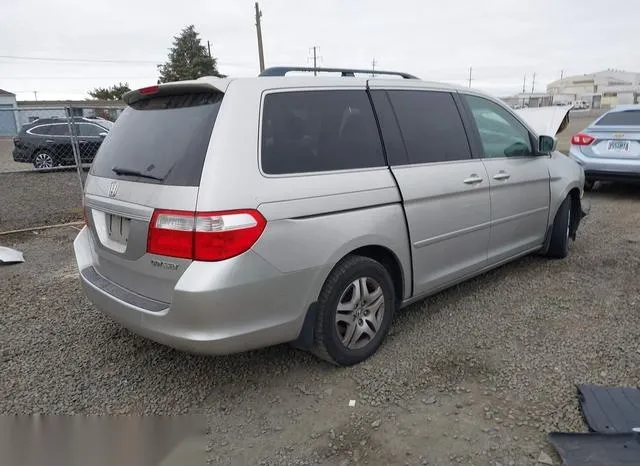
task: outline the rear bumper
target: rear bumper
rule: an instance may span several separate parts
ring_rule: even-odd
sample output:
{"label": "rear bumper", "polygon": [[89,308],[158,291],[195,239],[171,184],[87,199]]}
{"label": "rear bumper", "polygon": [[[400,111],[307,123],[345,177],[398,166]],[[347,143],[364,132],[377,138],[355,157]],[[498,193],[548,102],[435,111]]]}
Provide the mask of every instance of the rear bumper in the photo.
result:
{"label": "rear bumper", "polygon": [[583,167],[586,179],[591,180],[615,181],[620,180],[636,180],[640,179],[640,159],[636,159],[603,157],[593,157],[585,156],[577,147],[572,146],[569,152],[570,157]]}
{"label": "rear bumper", "polygon": [[74,248],[83,288],[87,297],[99,310],[135,333],[168,346],[189,352],[218,355],[235,353],[292,341],[298,337],[305,317],[308,282],[315,276],[313,271],[284,275],[251,251],[225,262],[215,263],[193,262],[184,273],[176,285],[171,303],[164,303],[136,294],[119,285],[108,280],[93,269],[91,237],[85,227],[74,240]]}
{"label": "rear bumper", "polygon": [[12,152],[13,159],[15,162],[26,163],[31,163],[32,161],[31,157],[33,153],[29,150],[19,148],[15,146]]}

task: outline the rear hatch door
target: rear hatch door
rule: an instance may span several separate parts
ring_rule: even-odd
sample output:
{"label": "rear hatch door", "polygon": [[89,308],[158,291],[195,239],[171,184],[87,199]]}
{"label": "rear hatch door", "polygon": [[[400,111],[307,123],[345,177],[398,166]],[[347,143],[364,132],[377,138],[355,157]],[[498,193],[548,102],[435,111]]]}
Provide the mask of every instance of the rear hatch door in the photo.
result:
{"label": "rear hatch door", "polygon": [[147,253],[147,243],[150,222],[155,209],[187,211],[195,212],[201,175],[212,132],[224,94],[214,86],[198,82],[187,85],[172,85],[149,88],[128,95],[128,106],[119,117],[101,145],[90,170],[85,187],[85,211],[93,245],[92,251],[94,271],[107,279],[137,294],[161,302],[170,303],[173,287],[192,260],[165,257]]}

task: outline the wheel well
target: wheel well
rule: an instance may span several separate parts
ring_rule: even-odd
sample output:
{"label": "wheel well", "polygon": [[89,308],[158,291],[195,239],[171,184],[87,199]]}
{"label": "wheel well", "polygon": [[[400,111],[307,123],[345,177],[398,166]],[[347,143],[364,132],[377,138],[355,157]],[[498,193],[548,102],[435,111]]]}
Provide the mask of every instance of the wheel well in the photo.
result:
{"label": "wheel well", "polygon": [[351,252],[349,255],[355,255],[368,257],[380,263],[386,268],[390,275],[394,285],[397,300],[400,301],[403,299],[404,291],[404,277],[402,269],[396,256],[391,250],[382,246],[372,245],[363,247],[362,247]]}

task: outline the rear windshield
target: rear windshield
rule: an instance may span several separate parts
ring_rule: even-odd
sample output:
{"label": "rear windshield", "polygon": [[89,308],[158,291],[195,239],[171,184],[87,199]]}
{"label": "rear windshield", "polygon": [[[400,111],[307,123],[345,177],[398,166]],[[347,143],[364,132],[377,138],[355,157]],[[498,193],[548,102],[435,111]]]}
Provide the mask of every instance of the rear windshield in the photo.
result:
{"label": "rear windshield", "polygon": [[640,126],[640,110],[630,110],[628,111],[613,112],[604,115],[596,124],[596,126]]}
{"label": "rear windshield", "polygon": [[[90,173],[96,176],[150,183],[184,186],[198,186],[200,181],[205,158],[212,131],[222,99],[222,93],[192,93],[192,94],[161,96],[136,102],[126,108],[118,118],[96,154]],[[130,172],[137,172],[147,176],[135,176]],[[121,173],[116,175],[114,168]]]}

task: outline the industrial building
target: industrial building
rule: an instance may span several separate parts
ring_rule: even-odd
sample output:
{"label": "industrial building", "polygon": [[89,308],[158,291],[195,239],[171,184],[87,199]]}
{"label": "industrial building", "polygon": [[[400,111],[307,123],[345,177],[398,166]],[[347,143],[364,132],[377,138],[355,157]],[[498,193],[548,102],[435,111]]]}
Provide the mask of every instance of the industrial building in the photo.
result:
{"label": "industrial building", "polygon": [[580,101],[586,102],[591,108],[612,107],[621,104],[630,104],[639,103],[640,89],[640,73],[611,69],[582,75],[565,77],[547,85],[547,94],[552,95],[554,104],[569,103]]}

